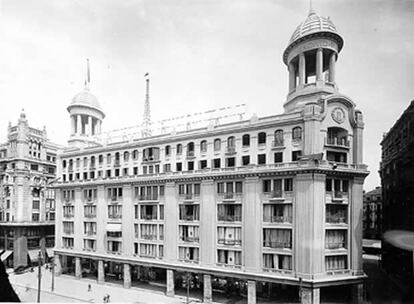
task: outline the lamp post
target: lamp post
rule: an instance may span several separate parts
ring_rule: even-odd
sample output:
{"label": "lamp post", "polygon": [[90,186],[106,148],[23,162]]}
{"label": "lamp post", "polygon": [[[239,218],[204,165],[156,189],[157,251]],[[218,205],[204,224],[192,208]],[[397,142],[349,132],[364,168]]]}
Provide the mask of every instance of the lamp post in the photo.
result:
{"label": "lamp post", "polygon": [[55,257],[52,258],[52,263],[51,267],[52,275],[51,290],[53,293],[54,289],[54,284],[55,272],[54,274],[55,270],[54,272],[55,266]]}
{"label": "lamp post", "polygon": [[41,251],[39,251],[38,258],[38,287],[37,298],[37,302],[40,303],[40,299],[41,283],[41,264],[42,260]]}
{"label": "lamp post", "polygon": [[189,284],[190,280],[189,281],[190,276],[188,271],[186,274],[186,281],[187,281],[186,283],[187,287],[186,285],[187,289],[186,300],[186,304],[190,303],[189,302],[189,288],[190,288]]}

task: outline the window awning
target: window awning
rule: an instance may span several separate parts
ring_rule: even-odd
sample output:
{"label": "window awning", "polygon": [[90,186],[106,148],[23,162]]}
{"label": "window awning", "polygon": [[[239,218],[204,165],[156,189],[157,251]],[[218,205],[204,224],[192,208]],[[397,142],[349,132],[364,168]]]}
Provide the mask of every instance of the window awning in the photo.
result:
{"label": "window awning", "polygon": [[7,258],[11,255],[13,251],[9,250],[7,250],[3,252],[1,256],[1,261],[3,261],[7,260]]}
{"label": "window awning", "polygon": [[28,250],[28,254],[30,258],[31,262],[35,262],[38,261],[39,254],[39,250]]}
{"label": "window awning", "polygon": [[54,252],[53,248],[46,248],[46,252],[48,257],[51,258],[54,256]]}
{"label": "window awning", "polygon": [[118,223],[108,223],[106,226],[106,231],[113,232],[122,232],[122,224]]}

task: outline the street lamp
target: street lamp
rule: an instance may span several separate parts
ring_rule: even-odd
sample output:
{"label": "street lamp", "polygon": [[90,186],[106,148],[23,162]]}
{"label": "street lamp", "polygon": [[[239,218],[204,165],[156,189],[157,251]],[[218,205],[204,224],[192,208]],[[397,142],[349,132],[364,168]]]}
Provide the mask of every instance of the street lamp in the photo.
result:
{"label": "street lamp", "polygon": [[41,251],[39,251],[38,258],[38,287],[37,298],[37,302],[40,303],[40,299],[41,283],[41,268],[42,256]]}

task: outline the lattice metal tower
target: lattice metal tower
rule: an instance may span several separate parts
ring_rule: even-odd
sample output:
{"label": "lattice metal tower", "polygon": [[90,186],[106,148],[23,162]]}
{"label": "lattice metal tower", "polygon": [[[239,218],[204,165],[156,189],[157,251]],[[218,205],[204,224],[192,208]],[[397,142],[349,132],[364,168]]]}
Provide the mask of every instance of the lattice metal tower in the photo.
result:
{"label": "lattice metal tower", "polygon": [[142,137],[147,137],[151,136],[151,116],[149,98],[149,81],[150,83],[149,77],[149,73],[147,73],[143,76],[146,78],[146,92],[144,108],[144,113],[142,127]]}

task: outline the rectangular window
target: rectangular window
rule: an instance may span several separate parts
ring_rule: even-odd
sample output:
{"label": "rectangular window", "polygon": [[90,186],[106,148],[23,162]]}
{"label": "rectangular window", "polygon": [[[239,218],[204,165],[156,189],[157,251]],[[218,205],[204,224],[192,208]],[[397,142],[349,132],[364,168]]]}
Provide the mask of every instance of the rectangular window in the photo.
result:
{"label": "rectangular window", "polygon": [[274,154],[274,161],[275,163],[279,163],[283,162],[283,152],[277,152],[275,153]]}
{"label": "rectangular window", "polygon": [[292,151],[292,161],[298,161],[300,158],[302,154],[302,151],[298,150],[300,151]]}
{"label": "rectangular window", "polygon": [[221,166],[221,159],[219,158],[215,159],[213,159],[213,168],[220,168]]}
{"label": "rectangular window", "polygon": [[199,168],[202,169],[208,168],[207,167],[207,160],[201,160],[199,164],[200,164]]}
{"label": "rectangular window", "polygon": [[32,204],[32,209],[39,210],[39,208],[40,202],[38,201],[33,201]]}
{"label": "rectangular window", "polygon": [[242,165],[245,166],[249,165],[250,163],[250,156],[248,155],[244,155],[246,156],[242,156]]}
{"label": "rectangular window", "polygon": [[293,191],[293,180],[292,178],[288,178],[284,180],[284,191]]}
{"label": "rectangular window", "polygon": [[180,172],[181,170],[182,172],[182,163],[176,163],[176,171]]}
{"label": "rectangular window", "polygon": [[37,222],[38,222],[40,218],[39,217],[39,213],[32,213],[32,221]]}
{"label": "rectangular window", "polygon": [[187,164],[188,171],[190,171],[194,170],[194,161],[189,161]]}
{"label": "rectangular window", "polygon": [[266,154],[259,154],[258,156],[258,160],[257,160],[259,165],[262,164],[266,164]]}
{"label": "rectangular window", "polygon": [[235,158],[233,157],[229,157],[231,158],[227,158],[226,161],[226,167],[235,167]]}

